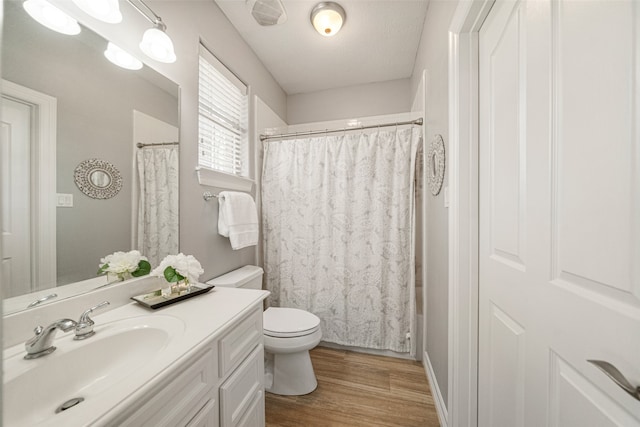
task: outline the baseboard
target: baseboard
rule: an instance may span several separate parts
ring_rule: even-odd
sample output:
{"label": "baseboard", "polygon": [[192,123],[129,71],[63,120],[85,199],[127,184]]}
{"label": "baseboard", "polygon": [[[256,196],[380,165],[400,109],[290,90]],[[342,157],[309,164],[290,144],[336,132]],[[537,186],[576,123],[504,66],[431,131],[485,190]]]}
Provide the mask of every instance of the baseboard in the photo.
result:
{"label": "baseboard", "polygon": [[373,349],[351,346],[344,345],[322,341],[319,344],[319,346],[324,347],[341,350],[345,350],[355,352],[363,353],[373,355],[391,357],[402,359],[413,360],[417,358],[411,357],[409,353],[400,353],[388,350],[383,350]]}
{"label": "baseboard", "polygon": [[425,350],[423,358],[423,363],[426,374],[430,384],[436,410],[441,427],[448,427],[448,413],[447,408],[439,387],[427,352]]}

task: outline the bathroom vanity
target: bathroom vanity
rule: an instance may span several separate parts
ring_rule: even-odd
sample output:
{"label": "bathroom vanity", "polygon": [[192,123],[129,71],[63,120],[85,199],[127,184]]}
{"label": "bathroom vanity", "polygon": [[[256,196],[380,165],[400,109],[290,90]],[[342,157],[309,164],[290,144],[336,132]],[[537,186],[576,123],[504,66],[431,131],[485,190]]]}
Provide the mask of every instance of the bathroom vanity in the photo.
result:
{"label": "bathroom vanity", "polygon": [[[264,361],[262,315],[262,301],[269,295],[267,291],[226,288],[216,288],[208,293],[155,310],[130,302],[93,317],[96,335],[83,341],[73,341],[73,332],[59,333],[54,342],[58,350],[39,359],[24,360],[24,344],[20,343],[4,349],[4,424],[14,426],[137,426],[264,426]],[[51,311],[35,315],[39,323],[56,320]],[[56,413],[56,408],[66,402],[72,407]],[[17,319],[5,319],[5,330]],[[77,315],[72,311],[64,316],[73,318]],[[75,405],[74,397],[84,399]],[[99,297],[92,294],[92,301]]]}

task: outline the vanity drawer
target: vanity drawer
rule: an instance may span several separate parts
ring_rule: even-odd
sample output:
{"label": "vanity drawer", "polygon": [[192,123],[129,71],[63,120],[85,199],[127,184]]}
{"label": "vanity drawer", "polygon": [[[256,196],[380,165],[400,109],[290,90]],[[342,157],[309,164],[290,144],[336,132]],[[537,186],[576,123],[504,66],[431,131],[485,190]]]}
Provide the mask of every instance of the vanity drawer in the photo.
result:
{"label": "vanity drawer", "polygon": [[219,341],[219,370],[220,378],[224,378],[236,368],[255,347],[263,342],[262,310],[259,307],[252,312]]}
{"label": "vanity drawer", "polygon": [[214,348],[209,348],[203,353],[185,365],[185,369],[175,378],[163,386],[161,390],[123,422],[119,426],[143,427],[141,426],[157,427],[164,426],[169,427],[184,426],[209,404],[217,405],[217,395],[214,386],[217,380],[215,365],[215,353]]}
{"label": "vanity drawer", "polygon": [[259,345],[220,387],[220,421],[222,427],[233,427],[242,425],[249,426],[262,426],[263,424],[254,424],[252,420],[259,420],[264,418],[264,355],[263,346]]}

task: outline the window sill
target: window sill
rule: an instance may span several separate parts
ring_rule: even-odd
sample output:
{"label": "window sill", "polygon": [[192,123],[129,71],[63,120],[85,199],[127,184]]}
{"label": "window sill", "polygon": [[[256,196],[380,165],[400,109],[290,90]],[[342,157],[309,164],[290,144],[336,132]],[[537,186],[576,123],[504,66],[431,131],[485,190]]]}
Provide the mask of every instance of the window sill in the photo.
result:
{"label": "window sill", "polygon": [[241,177],[198,166],[196,170],[198,176],[199,184],[209,186],[225,189],[247,192],[251,192],[253,187],[254,181],[248,178]]}

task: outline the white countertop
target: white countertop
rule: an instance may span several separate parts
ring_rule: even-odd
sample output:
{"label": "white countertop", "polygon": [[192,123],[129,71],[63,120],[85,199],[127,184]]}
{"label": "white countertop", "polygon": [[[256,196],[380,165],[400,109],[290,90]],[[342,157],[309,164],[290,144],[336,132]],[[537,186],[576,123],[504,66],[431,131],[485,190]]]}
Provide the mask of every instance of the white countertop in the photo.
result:
{"label": "white countertop", "polygon": [[[142,366],[97,396],[84,396],[86,400],[73,409],[53,415],[39,426],[109,425],[109,421],[117,414],[151,392],[165,378],[174,372],[172,368],[179,367],[182,362],[198,352],[214,339],[226,332],[226,327],[259,306],[262,311],[262,302],[268,295],[267,291],[226,288],[215,288],[210,292],[154,310],[132,302],[105,313],[92,316],[95,323],[96,336],[86,340],[87,344],[98,338],[101,331],[106,335],[111,327],[121,319],[134,318],[144,326],[145,317],[159,316],[179,319],[184,326],[172,338],[171,344],[165,347]],[[59,333],[55,341],[57,349],[54,353],[35,360],[23,360],[24,344],[19,344],[4,350],[5,370],[4,385],[21,373],[40,364],[53,363],[53,359],[63,357],[83,342],[73,341],[73,331],[65,334]],[[32,384],[33,394],[19,397],[29,400],[34,407],[38,404],[37,390],[41,387],[37,384]],[[135,348],[115,348],[108,350],[115,352],[121,351],[128,352],[135,351]],[[60,403],[73,396],[59,396]]]}

